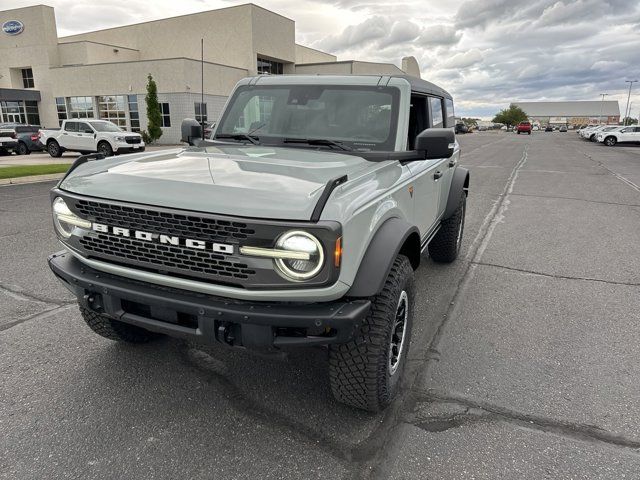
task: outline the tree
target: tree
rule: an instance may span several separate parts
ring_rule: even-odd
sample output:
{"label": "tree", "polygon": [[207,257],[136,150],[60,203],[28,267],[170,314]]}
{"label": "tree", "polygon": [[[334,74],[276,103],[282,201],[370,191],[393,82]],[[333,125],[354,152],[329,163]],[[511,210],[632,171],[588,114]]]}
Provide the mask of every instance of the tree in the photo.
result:
{"label": "tree", "polygon": [[470,127],[477,128],[479,120],[481,119],[475,118],[468,118],[464,117],[460,120],[468,127]]}
{"label": "tree", "polygon": [[625,125],[634,125],[638,124],[638,119],[630,117],[626,117],[622,120],[622,124]]}
{"label": "tree", "polygon": [[527,114],[521,108],[514,104],[510,104],[509,109],[504,109],[499,112],[496,115],[493,120],[494,123],[500,123],[504,124],[508,126],[516,125],[521,122],[527,120],[528,118]]}
{"label": "tree", "polygon": [[151,74],[148,74],[147,93],[145,98],[146,102],[146,108],[148,123],[147,131],[142,133],[146,135],[146,139],[151,143],[158,139],[162,136],[162,117],[157,95],[157,86]]}

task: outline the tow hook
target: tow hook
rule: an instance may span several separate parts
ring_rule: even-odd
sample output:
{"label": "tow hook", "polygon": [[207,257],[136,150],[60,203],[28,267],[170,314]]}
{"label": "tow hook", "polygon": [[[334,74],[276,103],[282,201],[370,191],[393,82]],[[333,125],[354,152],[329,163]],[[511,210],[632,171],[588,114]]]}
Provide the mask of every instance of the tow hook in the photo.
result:
{"label": "tow hook", "polygon": [[217,340],[228,345],[233,346],[236,339],[233,331],[232,324],[225,322],[219,324],[217,330]]}

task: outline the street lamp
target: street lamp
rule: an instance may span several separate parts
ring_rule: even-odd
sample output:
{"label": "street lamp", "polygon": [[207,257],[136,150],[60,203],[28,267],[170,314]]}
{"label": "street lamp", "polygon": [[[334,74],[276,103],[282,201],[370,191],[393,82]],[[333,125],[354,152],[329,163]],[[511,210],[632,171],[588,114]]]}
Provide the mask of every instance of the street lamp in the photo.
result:
{"label": "street lamp", "polygon": [[602,96],[601,100],[601,104],[599,118],[599,124],[602,124],[602,117],[603,105],[604,97],[610,94],[606,93],[601,93],[600,95]]}
{"label": "street lamp", "polygon": [[627,112],[629,107],[630,96],[633,83],[635,83],[639,81],[637,80],[625,80],[625,83],[629,83],[629,90],[628,94],[627,105],[625,109],[624,125],[626,126],[628,114]]}

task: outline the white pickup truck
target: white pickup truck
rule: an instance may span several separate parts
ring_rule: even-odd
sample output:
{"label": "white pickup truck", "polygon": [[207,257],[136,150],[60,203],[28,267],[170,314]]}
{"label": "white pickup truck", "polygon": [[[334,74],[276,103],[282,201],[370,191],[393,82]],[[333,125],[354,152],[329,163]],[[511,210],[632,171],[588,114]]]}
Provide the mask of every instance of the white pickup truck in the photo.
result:
{"label": "white pickup truck", "polygon": [[109,156],[122,153],[141,152],[145,150],[145,145],[140,134],[125,131],[113,123],[103,120],[84,119],[82,120],[64,120],[60,129],[44,129],[40,131],[40,140],[45,146],[48,153],[53,157],[60,157],[64,151],[72,151],[84,153],[95,152],[101,153],[105,156]]}

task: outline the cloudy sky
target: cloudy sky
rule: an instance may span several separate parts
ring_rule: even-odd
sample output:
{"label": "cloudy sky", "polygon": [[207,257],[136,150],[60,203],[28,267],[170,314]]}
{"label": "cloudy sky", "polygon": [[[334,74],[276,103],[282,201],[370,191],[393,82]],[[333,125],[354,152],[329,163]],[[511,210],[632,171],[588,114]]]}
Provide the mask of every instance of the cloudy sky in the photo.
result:
{"label": "cloudy sky", "polygon": [[[609,93],[607,100],[620,100],[621,113],[626,104],[625,79],[640,79],[640,0],[431,0],[255,0],[257,4],[296,20],[297,42],[336,54],[340,60],[353,59],[390,62],[400,65],[401,56],[412,55],[417,58],[424,78],[439,84],[454,95],[458,114],[488,117],[515,100],[599,100],[601,93]],[[43,0],[56,8],[59,36],[233,5],[247,2],[224,0]],[[2,9],[34,4],[33,0],[2,0]],[[640,109],[640,84],[636,84],[636,95],[632,95],[632,115],[637,116]]]}

